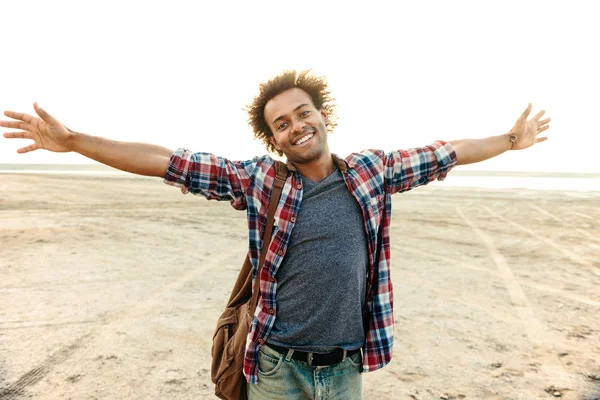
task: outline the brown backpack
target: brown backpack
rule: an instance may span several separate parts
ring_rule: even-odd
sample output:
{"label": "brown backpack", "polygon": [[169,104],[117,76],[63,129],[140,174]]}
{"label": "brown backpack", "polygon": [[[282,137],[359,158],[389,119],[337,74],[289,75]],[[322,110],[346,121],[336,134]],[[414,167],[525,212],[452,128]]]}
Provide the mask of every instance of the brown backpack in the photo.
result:
{"label": "brown backpack", "polygon": [[261,254],[254,286],[252,291],[252,265],[248,256],[246,258],[234,286],[226,308],[217,321],[217,326],[213,337],[211,375],[211,379],[215,385],[215,393],[217,397],[226,400],[247,400],[246,385],[246,380],[243,374],[246,341],[251,322],[256,308],[260,290],[260,275],[269,245],[274,221],[274,215],[288,171],[286,163],[275,161],[276,177],[270,198]]}

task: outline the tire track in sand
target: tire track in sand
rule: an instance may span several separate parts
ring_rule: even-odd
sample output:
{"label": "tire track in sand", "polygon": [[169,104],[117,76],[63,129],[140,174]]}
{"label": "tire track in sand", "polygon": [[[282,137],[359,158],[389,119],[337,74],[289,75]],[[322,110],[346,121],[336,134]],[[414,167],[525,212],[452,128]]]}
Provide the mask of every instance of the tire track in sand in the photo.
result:
{"label": "tire track in sand", "polygon": [[500,219],[510,225],[522,231],[527,233],[533,237],[542,241],[560,252],[567,257],[590,270],[594,274],[600,277],[600,268],[596,267],[591,263],[568,249],[558,244],[552,240],[548,238],[541,236],[528,228],[523,226],[504,217],[498,214],[486,206],[482,206],[486,211],[492,215]]}
{"label": "tire track in sand", "polygon": [[[497,278],[501,278],[501,275],[496,271],[473,264],[465,261],[456,259],[440,253],[413,244],[409,247],[396,248],[399,251],[412,253],[419,257],[428,257],[465,269],[486,273]],[[521,286],[532,288],[541,291],[548,292],[572,301],[577,302],[591,306],[600,308],[600,302],[578,294],[569,292],[562,289],[558,289],[552,286],[533,282],[526,282],[521,279],[515,278]],[[402,269],[404,273],[408,269]]]}
{"label": "tire track in sand", "polygon": [[23,375],[15,382],[11,385],[0,390],[0,399],[7,400],[17,399],[20,396],[24,395],[27,387],[34,385],[45,377],[51,370],[55,366],[65,361],[75,353],[80,348],[81,344],[91,336],[90,333],[79,338],[70,344],[62,348],[50,356],[40,364]]}
{"label": "tire track in sand", "polygon": [[[534,344],[547,349],[552,349],[552,353],[557,354],[554,350],[554,344],[559,342],[546,328],[543,324],[537,317],[521,287],[507,262],[495,245],[493,239],[480,229],[464,214],[458,205],[456,209],[458,214],[473,230],[487,248],[490,255],[496,265],[513,304],[522,323],[523,328],[530,341]],[[567,387],[572,388],[574,380],[572,376],[564,369],[555,355],[544,357],[542,365],[540,369],[553,379],[552,383]]]}
{"label": "tire track in sand", "polygon": [[588,232],[584,230],[577,227],[571,223],[560,218],[539,206],[535,205],[529,205],[534,209],[546,215],[565,226],[567,226],[581,235],[593,241],[599,242],[600,238],[594,236]]}
{"label": "tire track in sand", "polygon": [[495,245],[493,239],[477,227],[469,218],[465,216],[459,206],[457,206],[457,213],[476,234],[485,245],[491,257],[498,268],[498,271],[501,277],[520,318],[523,322],[524,328],[529,338],[536,343],[546,343],[548,340],[546,331],[536,316],[531,307],[527,298],[507,262]]}
{"label": "tire track in sand", "polygon": [[[150,311],[157,305],[170,293],[181,288],[190,281],[200,276],[205,275],[207,269],[221,264],[233,256],[225,252],[221,252],[219,257],[213,258],[209,265],[204,268],[193,267],[186,273],[169,284],[165,285],[159,290],[149,295],[146,300],[134,306],[100,320],[104,324],[92,328],[90,332],[78,338],[47,358],[39,364],[21,376],[13,383],[3,388],[0,388],[0,399],[5,400],[15,400],[24,395],[27,388],[33,386],[43,379],[50,371],[70,358],[102,331],[112,327],[124,320],[129,318],[142,316]],[[82,354],[79,359],[83,358]]]}
{"label": "tire track in sand", "polygon": [[594,220],[594,218],[588,215],[574,211],[569,211],[569,213],[575,215],[588,219],[590,219]]}

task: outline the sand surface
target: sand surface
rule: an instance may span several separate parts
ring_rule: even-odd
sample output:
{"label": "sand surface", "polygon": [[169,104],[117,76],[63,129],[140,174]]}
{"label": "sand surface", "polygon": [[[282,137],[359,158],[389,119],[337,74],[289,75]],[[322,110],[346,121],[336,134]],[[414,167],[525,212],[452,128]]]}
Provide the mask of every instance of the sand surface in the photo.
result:
{"label": "sand surface", "polygon": [[[0,175],[0,399],[214,399],[209,374],[212,331],[245,255],[247,240],[245,214],[220,203],[181,193],[155,179],[12,175]],[[600,193],[552,192],[447,188],[437,184],[394,196],[392,251],[396,325],[393,362],[382,370],[364,375],[364,399],[549,399],[559,395],[567,399],[600,399]]]}

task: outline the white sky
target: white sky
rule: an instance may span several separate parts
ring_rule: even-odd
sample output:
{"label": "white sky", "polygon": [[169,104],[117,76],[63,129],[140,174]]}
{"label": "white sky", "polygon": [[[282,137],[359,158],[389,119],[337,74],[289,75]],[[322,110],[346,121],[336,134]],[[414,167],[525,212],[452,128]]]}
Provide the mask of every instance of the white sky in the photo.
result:
{"label": "white sky", "polygon": [[[1,1],[0,108],[33,113],[31,104],[36,101],[71,129],[120,140],[149,142],[172,148],[183,147],[233,158],[247,158],[267,152],[253,137],[242,108],[252,100],[260,83],[287,68],[310,68],[328,77],[334,96],[338,99],[340,122],[330,141],[331,150],[340,155],[366,148],[396,149],[425,145],[437,139],[479,138],[507,132],[529,101],[536,112],[544,107],[552,120],[548,141],[526,151],[510,153],[477,165],[471,169],[600,172],[597,160],[600,137],[596,116],[600,106],[599,14],[594,1],[413,1],[407,2],[291,1],[225,1],[221,2],[149,1],[18,1]],[[89,161],[78,155],[40,151],[20,156],[15,151],[27,141],[0,139],[0,163],[76,163]]]}

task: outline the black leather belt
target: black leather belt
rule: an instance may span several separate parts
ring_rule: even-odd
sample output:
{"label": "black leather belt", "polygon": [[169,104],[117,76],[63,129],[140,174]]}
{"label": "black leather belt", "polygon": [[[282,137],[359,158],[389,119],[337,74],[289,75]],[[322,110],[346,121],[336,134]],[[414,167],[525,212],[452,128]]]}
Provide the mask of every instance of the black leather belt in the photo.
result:
{"label": "black leather belt", "polygon": [[[338,348],[332,352],[324,354],[304,352],[302,351],[294,350],[291,358],[297,360],[305,362],[312,366],[327,366],[336,364],[344,360],[344,349]],[[267,346],[286,357],[290,349],[269,343],[266,343]],[[346,351],[346,357],[348,357],[361,351],[360,349]]]}

